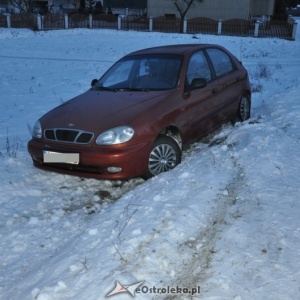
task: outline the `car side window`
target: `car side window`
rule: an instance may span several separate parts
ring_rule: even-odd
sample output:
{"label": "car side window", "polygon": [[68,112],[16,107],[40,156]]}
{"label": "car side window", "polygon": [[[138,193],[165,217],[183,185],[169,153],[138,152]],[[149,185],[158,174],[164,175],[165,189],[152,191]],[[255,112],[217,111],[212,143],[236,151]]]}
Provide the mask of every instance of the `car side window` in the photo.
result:
{"label": "car side window", "polygon": [[209,82],[212,78],[211,71],[205,55],[202,50],[193,54],[190,59],[188,66],[186,80],[187,78],[187,84],[190,85],[193,79],[196,78],[201,78],[205,79]]}
{"label": "car side window", "polygon": [[206,50],[210,58],[214,68],[217,77],[220,77],[229,73],[233,71],[234,70],[231,59],[230,58],[225,52],[219,49],[213,48],[211,48]]}

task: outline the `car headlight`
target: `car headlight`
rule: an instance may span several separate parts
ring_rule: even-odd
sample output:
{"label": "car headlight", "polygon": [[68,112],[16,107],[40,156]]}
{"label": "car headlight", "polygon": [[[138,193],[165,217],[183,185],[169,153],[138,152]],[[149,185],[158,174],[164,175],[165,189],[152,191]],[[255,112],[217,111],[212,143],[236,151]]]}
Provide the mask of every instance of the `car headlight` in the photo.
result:
{"label": "car headlight", "polygon": [[98,136],[96,140],[96,144],[101,145],[112,145],[121,144],[127,142],[133,137],[134,133],[134,129],[128,126],[121,126],[119,127],[113,128],[106,131],[102,133]]}
{"label": "car headlight", "polygon": [[32,130],[32,136],[36,138],[41,138],[42,136],[42,129],[40,121],[37,121],[34,126]]}

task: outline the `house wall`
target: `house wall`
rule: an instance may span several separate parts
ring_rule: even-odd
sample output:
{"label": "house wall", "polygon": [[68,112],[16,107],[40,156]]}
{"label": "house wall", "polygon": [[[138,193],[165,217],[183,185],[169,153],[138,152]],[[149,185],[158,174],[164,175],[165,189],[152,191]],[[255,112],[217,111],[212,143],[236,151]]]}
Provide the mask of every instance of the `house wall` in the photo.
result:
{"label": "house wall", "polygon": [[[207,0],[202,3],[195,3],[188,12],[186,16],[189,19],[197,17],[204,17],[211,18],[215,20],[221,19],[225,21],[229,19],[244,19],[248,20],[250,15],[273,15],[273,10],[274,0]],[[163,16],[166,14],[174,14],[178,17],[181,17],[175,6],[172,0],[148,0],[147,11],[148,17],[152,16],[153,17]],[[270,9],[271,5],[273,7]]]}
{"label": "house wall", "polygon": [[266,15],[270,16],[273,15],[274,12],[275,0],[252,0],[251,2],[251,6],[250,13],[252,16],[260,15],[258,16]]}
{"label": "house wall", "polygon": [[8,6],[8,1],[6,0],[0,0],[0,8],[3,8]]}
{"label": "house wall", "polygon": [[9,0],[0,0],[0,13],[9,12],[10,12],[14,11],[13,7],[10,2]]}

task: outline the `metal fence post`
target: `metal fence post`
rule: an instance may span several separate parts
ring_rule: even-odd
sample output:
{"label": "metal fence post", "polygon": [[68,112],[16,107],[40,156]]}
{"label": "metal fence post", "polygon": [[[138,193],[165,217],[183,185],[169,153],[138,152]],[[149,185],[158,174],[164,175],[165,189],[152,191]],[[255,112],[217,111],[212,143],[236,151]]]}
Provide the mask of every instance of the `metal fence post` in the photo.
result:
{"label": "metal fence post", "polygon": [[7,28],[11,28],[11,15],[9,14],[6,15],[7,21]]}
{"label": "metal fence post", "polygon": [[89,14],[89,28],[92,29],[93,27],[93,15],[91,14]]}
{"label": "metal fence post", "polygon": [[292,36],[292,40],[295,40],[296,38],[297,26],[297,22],[294,22],[293,25]]}
{"label": "metal fence post", "polygon": [[257,20],[255,24],[254,37],[258,37],[259,35],[259,30],[260,22],[258,21]]}
{"label": "metal fence post", "polygon": [[222,34],[222,19],[219,19],[218,22],[218,30],[217,34],[220,35]]}
{"label": "metal fence post", "polygon": [[122,26],[122,20],[120,14],[118,17],[118,30],[121,30]]}
{"label": "metal fence post", "polygon": [[149,21],[149,31],[152,32],[153,30],[153,18],[154,17],[150,16]]}
{"label": "metal fence post", "polygon": [[42,17],[39,13],[37,16],[37,26],[38,30],[41,30],[42,28]]}
{"label": "metal fence post", "polygon": [[68,29],[69,27],[69,23],[68,14],[65,14],[64,17],[65,25],[65,29]]}
{"label": "metal fence post", "polygon": [[187,31],[187,18],[185,18],[183,24],[183,33],[186,33]]}

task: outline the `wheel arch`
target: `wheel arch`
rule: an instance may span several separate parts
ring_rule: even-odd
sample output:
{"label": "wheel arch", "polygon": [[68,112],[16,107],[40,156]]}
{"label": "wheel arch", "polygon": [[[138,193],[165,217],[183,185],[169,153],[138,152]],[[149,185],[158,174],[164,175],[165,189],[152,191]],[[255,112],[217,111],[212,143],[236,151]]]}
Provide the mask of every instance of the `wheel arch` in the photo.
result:
{"label": "wheel arch", "polygon": [[248,89],[244,91],[244,93],[249,99],[251,104],[251,99],[252,95],[250,89],[249,91]]}
{"label": "wheel arch", "polygon": [[169,125],[167,126],[158,133],[160,134],[156,137],[158,138],[160,136],[167,136],[173,139],[178,145],[181,151],[182,151],[182,136],[180,131],[177,126],[171,125]]}

